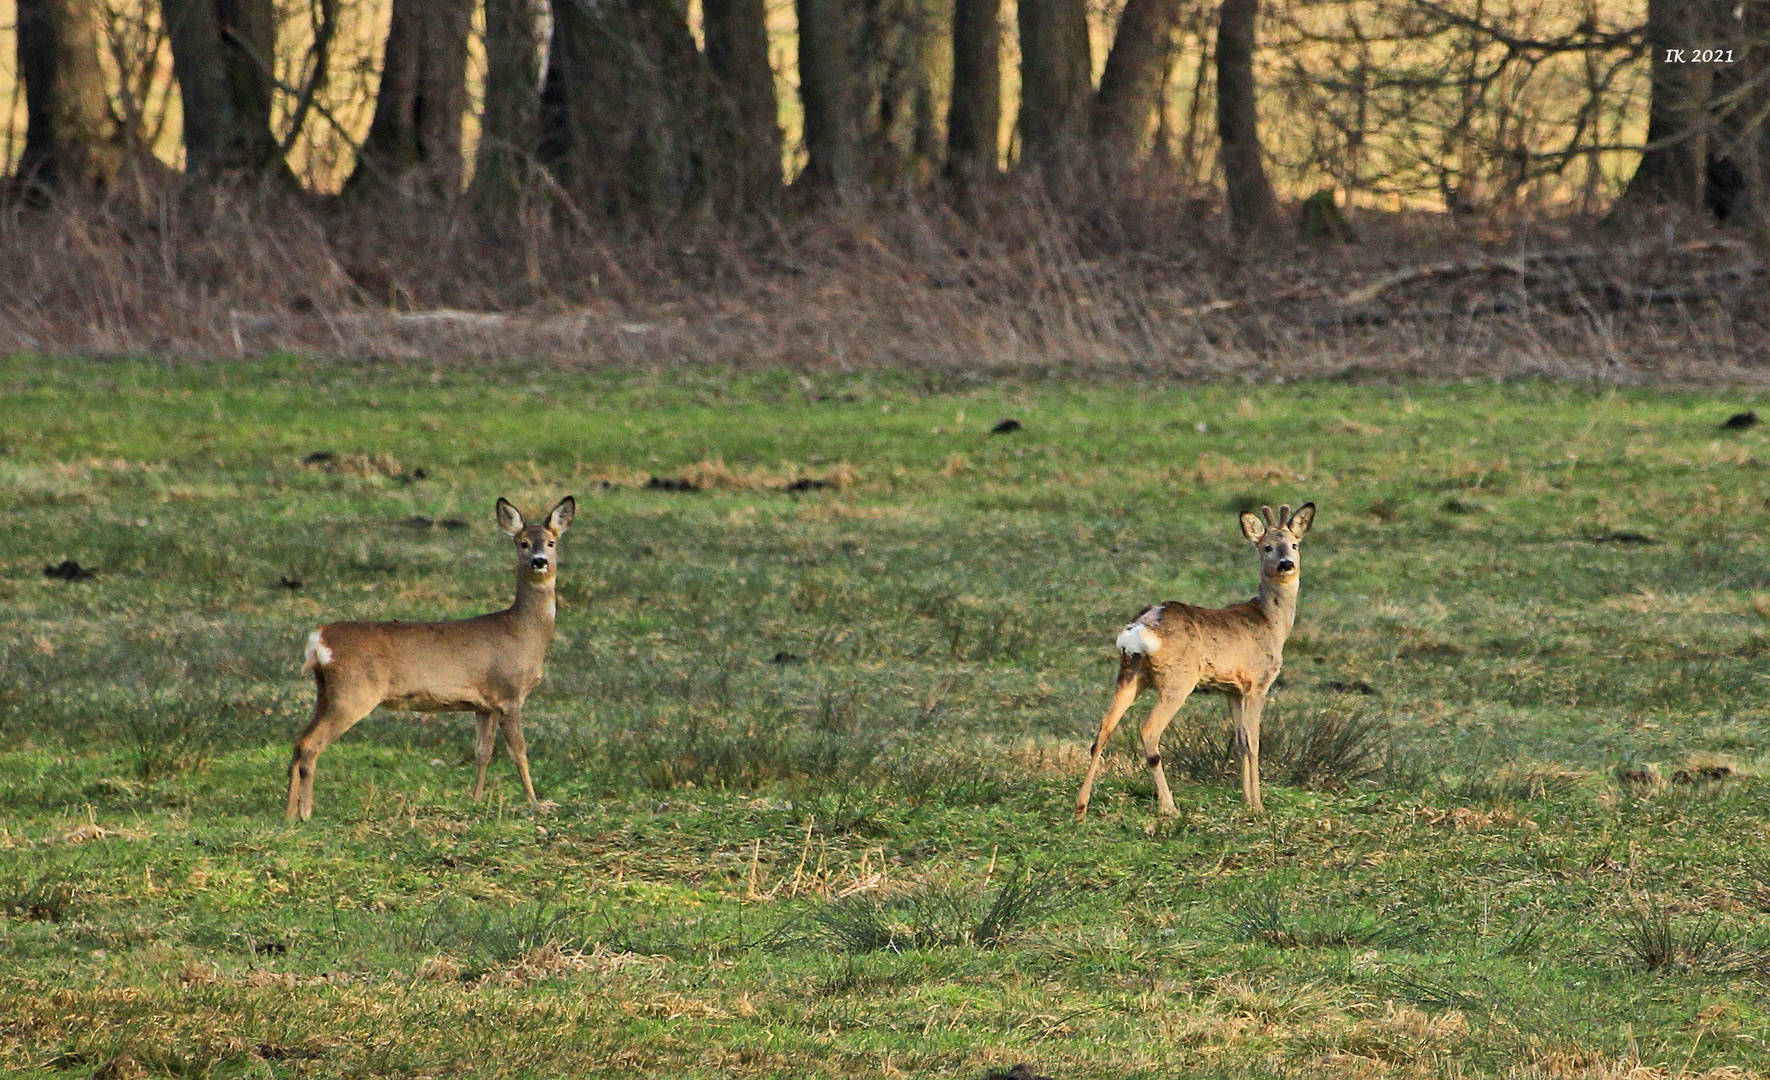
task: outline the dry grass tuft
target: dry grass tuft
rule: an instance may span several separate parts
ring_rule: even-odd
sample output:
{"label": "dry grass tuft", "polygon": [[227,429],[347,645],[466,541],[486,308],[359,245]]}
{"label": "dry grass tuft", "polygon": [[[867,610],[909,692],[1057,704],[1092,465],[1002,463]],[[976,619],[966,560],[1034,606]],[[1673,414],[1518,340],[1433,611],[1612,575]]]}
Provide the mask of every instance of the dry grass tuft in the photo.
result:
{"label": "dry grass tuft", "polygon": [[844,490],[856,485],[860,476],[846,461],[821,469],[814,469],[795,462],[784,462],[778,470],[756,469],[739,470],[727,465],[722,457],[714,457],[688,466],[673,477],[648,476],[638,486],[660,487],[669,490],[706,490],[739,491],[773,490],[797,493],[824,490]]}
{"label": "dry grass tuft", "polygon": [[316,451],[304,463],[304,467],[332,474],[359,477],[395,478],[405,474],[399,461],[386,453],[369,455],[354,453],[338,455]]}
{"label": "dry grass tuft", "polygon": [[1423,806],[1419,812],[1419,818],[1427,823],[1459,831],[1476,831],[1499,828],[1521,828],[1533,831],[1538,828],[1537,823],[1504,807],[1481,810],[1470,807],[1460,806],[1446,810]]}
{"label": "dry grass tuft", "polygon": [[415,977],[422,981],[446,982],[459,980],[464,969],[458,961],[448,955],[439,955],[420,962],[414,973]]}
{"label": "dry grass tuft", "polygon": [[1600,1051],[1581,1049],[1552,1049],[1543,1051],[1510,1074],[1515,1080],[1667,1080],[1675,1075],[1680,1080],[1745,1080],[1759,1074],[1749,1073],[1737,1066],[1724,1066],[1697,1073],[1681,1068],[1675,1070],[1647,1065],[1634,1055],[1615,1055]]}
{"label": "dry grass tuft", "polygon": [[[527,951],[510,964],[485,972],[477,981],[482,985],[521,987],[537,981],[582,972],[606,976],[617,973],[626,973],[654,977],[661,974],[668,958],[611,949],[601,944],[587,953],[566,948],[556,941],[550,941]],[[421,977],[443,980],[462,978],[462,968],[447,957],[439,957],[441,973]]]}
{"label": "dry grass tuft", "polygon": [[188,961],[181,967],[178,977],[179,984],[186,987],[215,985],[221,981],[219,971],[214,965],[197,961]]}

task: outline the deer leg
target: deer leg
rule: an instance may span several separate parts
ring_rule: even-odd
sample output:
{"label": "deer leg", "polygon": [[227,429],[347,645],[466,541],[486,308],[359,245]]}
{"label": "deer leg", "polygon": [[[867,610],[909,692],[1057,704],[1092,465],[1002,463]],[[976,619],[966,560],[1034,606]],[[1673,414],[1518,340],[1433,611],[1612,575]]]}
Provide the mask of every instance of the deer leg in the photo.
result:
{"label": "deer leg", "polygon": [[313,718],[295,741],[290,767],[290,779],[285,820],[292,821],[310,819],[313,808],[313,781],[318,755],[376,707],[379,702],[365,698],[358,700],[348,695],[334,692],[321,677],[318,681],[319,691]]}
{"label": "deer leg", "polygon": [[531,803],[537,803],[538,799],[532,781],[526,751],[526,741],[522,728],[520,705],[509,709],[502,713],[499,720],[506,746],[516,763],[518,773],[526,795]]}
{"label": "deer leg", "polygon": [[1229,702],[1232,724],[1232,744],[1239,762],[1243,800],[1249,808],[1257,812],[1263,811],[1259,771],[1260,725],[1265,695],[1252,693],[1240,694],[1231,692]]}
{"label": "deer leg", "polygon": [[475,745],[476,778],[471,797],[476,803],[482,797],[488,767],[495,751],[496,722],[494,714],[490,712],[476,712],[477,729]]}
{"label": "deer leg", "polygon": [[1115,695],[1091,749],[1090,765],[1079,793],[1074,815],[1077,820],[1084,818],[1088,807],[1092,786],[1100,769],[1108,739],[1145,684],[1146,680],[1144,664],[1140,658],[1127,657],[1122,661]]}
{"label": "deer leg", "polygon": [[1195,684],[1189,682],[1183,685],[1175,685],[1163,689],[1157,702],[1141,728],[1140,738],[1146,764],[1150,770],[1156,790],[1160,813],[1165,816],[1173,816],[1178,814],[1161,762],[1160,753],[1160,741],[1162,735],[1190,694]]}

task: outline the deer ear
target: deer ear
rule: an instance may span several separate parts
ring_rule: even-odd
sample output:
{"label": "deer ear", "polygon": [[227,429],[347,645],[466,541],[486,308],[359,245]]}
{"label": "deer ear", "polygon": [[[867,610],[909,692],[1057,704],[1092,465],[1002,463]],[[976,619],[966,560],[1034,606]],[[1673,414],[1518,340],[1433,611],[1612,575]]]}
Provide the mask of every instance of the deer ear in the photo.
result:
{"label": "deer ear", "polygon": [[555,506],[549,515],[548,522],[549,529],[556,534],[563,533],[571,524],[575,514],[575,499],[568,495]]}
{"label": "deer ear", "polygon": [[496,507],[497,519],[500,529],[512,537],[516,536],[524,527],[524,520],[520,512],[504,498],[500,497],[497,501]]}
{"label": "deer ear", "polygon": [[1312,524],[1315,513],[1315,507],[1313,503],[1309,502],[1300,507],[1292,517],[1287,527],[1295,539],[1300,540],[1309,529]]}
{"label": "deer ear", "polygon": [[1245,512],[1240,515],[1240,524],[1244,536],[1249,542],[1258,543],[1267,531],[1259,517],[1251,513]]}

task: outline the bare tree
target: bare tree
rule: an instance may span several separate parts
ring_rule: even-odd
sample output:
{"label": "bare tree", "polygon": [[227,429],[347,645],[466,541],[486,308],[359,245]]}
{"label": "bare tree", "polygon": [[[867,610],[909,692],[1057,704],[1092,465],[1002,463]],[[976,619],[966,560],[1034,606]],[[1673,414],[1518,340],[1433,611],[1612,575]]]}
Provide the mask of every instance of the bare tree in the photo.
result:
{"label": "bare tree", "polygon": [[475,202],[487,209],[508,209],[519,197],[539,138],[543,0],[485,0],[486,75],[480,137],[472,185]]}
{"label": "bare tree", "polygon": [[271,121],[276,84],[274,69],[276,46],[275,12],[271,0],[162,0],[162,11],[181,95],[186,168],[197,173],[247,172],[263,174],[293,186],[294,180],[284,158],[282,145],[272,132]]}
{"label": "bare tree", "polygon": [[1002,90],[1000,63],[1001,43],[1000,0],[955,0],[952,25],[953,55],[952,93],[949,112],[946,171],[949,177],[962,184],[994,176],[998,164]]}
{"label": "bare tree", "polygon": [[781,133],[773,72],[768,53],[768,32],[764,0],[702,0],[706,61],[730,102],[733,114],[735,165],[740,187],[738,198],[742,206],[772,206],[777,200],[783,180]]}
{"label": "bare tree", "polygon": [[18,68],[26,97],[27,125],[25,145],[14,182],[20,189],[57,186],[100,187],[112,178],[121,163],[122,147],[112,128],[106,106],[105,83],[98,52],[103,8],[96,0],[19,0],[17,11]]}
{"label": "bare tree", "polygon": [[1217,74],[1217,110],[1220,145],[1231,224],[1238,235],[1248,237],[1271,227],[1277,218],[1276,200],[1264,167],[1258,129],[1253,59],[1259,0],[1223,0],[1220,10],[1216,60]]}
{"label": "bare tree", "polygon": [[1092,59],[1085,0],[1024,0],[1018,7],[1022,89],[1019,124],[1022,146],[1021,164],[1042,172],[1052,179],[1066,183],[1073,173],[1086,139],[1092,90]]}
{"label": "bare tree", "polygon": [[726,102],[675,0],[563,0],[555,6],[553,39],[542,103],[541,159],[585,206],[599,215],[617,219],[652,220],[731,205],[733,187],[731,125],[718,117]]}
{"label": "bare tree", "polygon": [[796,183],[849,200],[866,190],[919,181],[931,175],[938,149],[934,95],[933,48],[943,28],[929,0],[798,0],[800,86],[808,164]]}
{"label": "bare tree", "polygon": [[857,112],[865,172],[872,187],[880,189],[921,185],[932,177],[941,151],[935,104],[935,47],[950,26],[950,19],[938,18],[936,0],[863,0],[856,42]]}
{"label": "bare tree", "polygon": [[1646,33],[1652,73],[1649,106],[1648,144],[1621,200],[1624,204],[1639,203],[1671,204],[1694,210],[1701,207],[1707,152],[1708,103],[1713,82],[1713,66],[1680,61],[1676,58],[1709,43],[1706,28],[1710,0],[1648,0]]}
{"label": "bare tree", "polygon": [[345,186],[345,194],[358,197],[396,194],[406,197],[449,197],[458,192],[462,170],[462,123],[465,112],[467,45],[474,0],[393,0],[391,20],[373,118],[355,167]]}
{"label": "bare tree", "polygon": [[855,42],[858,35],[859,6],[846,0],[795,0],[799,26],[798,61],[807,164],[797,182],[809,188],[829,191],[839,198],[853,197],[860,185],[860,136],[857,109],[859,95]]}
{"label": "bare tree", "polygon": [[1100,164],[1111,173],[1129,166],[1141,151],[1157,109],[1164,79],[1170,64],[1173,35],[1183,10],[1180,0],[1126,0],[1094,102],[1091,125]]}

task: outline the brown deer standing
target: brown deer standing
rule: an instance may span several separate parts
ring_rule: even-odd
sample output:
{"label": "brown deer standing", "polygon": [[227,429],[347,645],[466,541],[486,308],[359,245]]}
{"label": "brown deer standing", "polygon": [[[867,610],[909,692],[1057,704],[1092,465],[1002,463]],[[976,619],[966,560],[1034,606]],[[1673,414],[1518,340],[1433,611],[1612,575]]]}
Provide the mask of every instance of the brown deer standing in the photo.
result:
{"label": "brown deer standing", "polygon": [[1282,668],[1282,649],[1294,623],[1300,576],[1300,541],[1314,520],[1315,504],[1307,502],[1292,515],[1289,506],[1262,507],[1264,521],[1249,512],[1239,515],[1243,534],[1259,551],[1262,575],[1256,598],[1222,608],[1206,608],[1170,601],[1146,609],[1119,635],[1120,667],[1115,695],[1091,750],[1090,765],[1077,799],[1075,818],[1085,817],[1093,783],[1101,767],[1108,738],[1140,692],[1153,684],[1159,697],[1140,732],[1142,748],[1157,791],[1161,814],[1178,813],[1160,763],[1160,736],[1196,686],[1220,690],[1227,695],[1232,726],[1232,744],[1239,762],[1243,800],[1256,812],[1262,809],[1259,772],[1260,724],[1266,694]]}
{"label": "brown deer standing", "polygon": [[510,609],[466,619],[434,622],[335,622],[309,634],[304,669],[313,673],[318,691],[313,718],[295,741],[289,780],[286,818],[307,820],[312,814],[314,768],[320,752],[378,706],[422,712],[475,712],[478,722],[474,800],[481,799],[497,729],[501,730],[529,801],[536,802],[521,723],[521,707],[542,678],[545,654],[553,634],[556,612],[557,541],[573,520],[576,502],[569,496],[560,501],[542,523],[526,524],[518,509],[501,497],[496,506],[499,527],[514,539],[518,549],[516,597]]}

